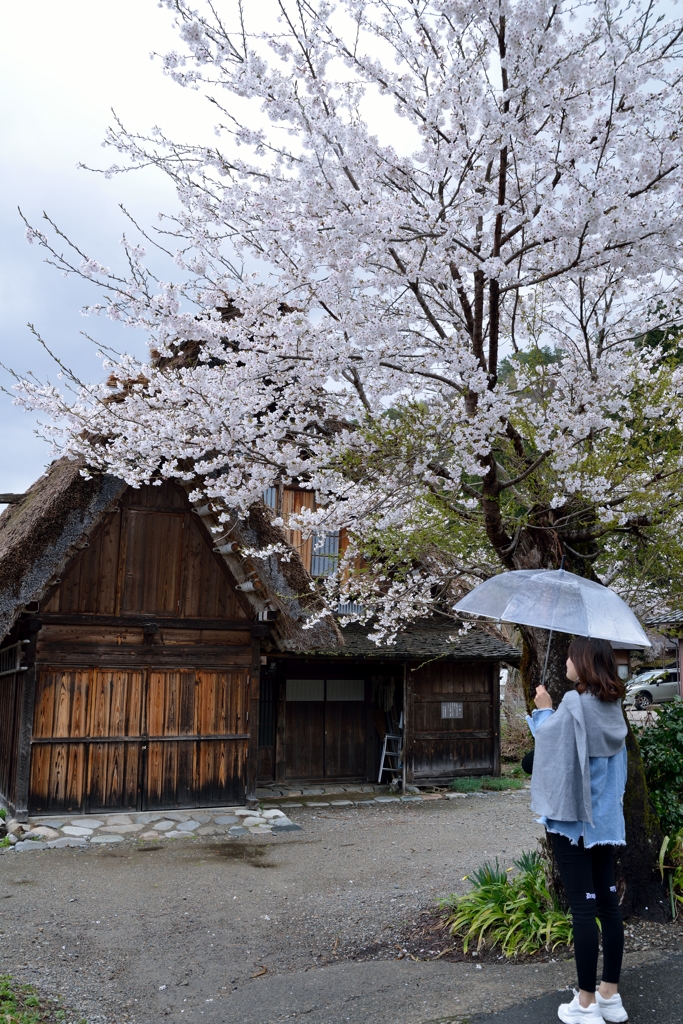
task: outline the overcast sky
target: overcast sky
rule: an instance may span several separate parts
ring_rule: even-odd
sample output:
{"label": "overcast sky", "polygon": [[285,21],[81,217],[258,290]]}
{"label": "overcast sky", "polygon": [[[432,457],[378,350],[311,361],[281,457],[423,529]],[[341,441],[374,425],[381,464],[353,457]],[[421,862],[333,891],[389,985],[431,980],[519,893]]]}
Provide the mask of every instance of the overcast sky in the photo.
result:
{"label": "overcast sky", "polygon": [[[26,328],[29,320],[66,363],[87,379],[97,379],[100,364],[94,349],[78,332],[84,331],[120,349],[143,351],[144,337],[99,318],[83,318],[78,310],[87,302],[99,301],[95,288],[67,278],[43,263],[44,251],[26,243],[17,207],[38,227],[43,209],[93,257],[110,266],[119,259],[119,240],[126,226],[117,205],[122,202],[145,224],[154,220],[158,211],[176,208],[174,192],[162,174],[152,171],[108,179],[77,168],[77,162],[106,167],[114,153],[100,147],[113,107],[125,123],[142,131],[157,123],[172,136],[198,142],[211,132],[212,117],[208,103],[196,94],[182,89],[163,76],[159,63],[149,60],[150,51],[164,52],[178,46],[169,12],[158,8],[155,0],[117,0],[116,5],[99,0],[29,0],[24,4],[4,5],[0,73],[0,361],[21,373],[32,370],[40,377],[55,377],[53,365]],[[0,492],[25,490],[50,460],[46,443],[34,435],[35,420],[0,393]],[[12,379],[0,369],[0,383],[9,389]]]}

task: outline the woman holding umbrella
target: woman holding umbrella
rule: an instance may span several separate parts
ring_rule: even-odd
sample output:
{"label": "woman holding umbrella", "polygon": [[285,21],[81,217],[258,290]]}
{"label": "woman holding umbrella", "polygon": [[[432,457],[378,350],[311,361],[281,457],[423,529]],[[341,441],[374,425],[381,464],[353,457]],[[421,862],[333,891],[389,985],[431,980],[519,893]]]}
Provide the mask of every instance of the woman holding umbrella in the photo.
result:
{"label": "woman holding umbrella", "polygon": [[[625,845],[623,798],[627,775],[626,726],[621,705],[624,694],[610,641],[646,648],[652,645],[630,608],[615,592],[597,582],[564,570],[564,557],[559,570],[540,569],[504,571],[480,584],[454,606],[457,612],[550,631],[542,680],[535,696],[536,709],[528,722],[536,740],[531,787],[533,808],[549,834],[572,909],[579,989],[571,1003],[559,1006],[558,1015],[565,1024],[627,1021],[627,1015],[617,990],[623,950],[623,928],[614,878],[613,847]],[[544,683],[553,633],[557,631],[575,635],[568,652],[567,677],[574,685],[555,710]],[[601,921],[604,957],[602,980],[597,990],[598,931],[596,917]]]}
{"label": "woman holding umbrella", "polygon": [[[569,646],[566,677],[575,684],[553,712],[551,697],[543,685],[537,686],[533,716],[528,720],[536,741],[531,786],[531,807],[547,829],[572,912],[579,989],[571,1003],[560,1004],[557,1015],[566,1024],[582,1022],[622,1022],[628,1019],[618,989],[624,942],[624,932],[615,881],[613,857],[614,846],[626,845],[623,800],[627,770],[625,740],[627,729],[620,703],[626,690],[618,675],[612,647],[608,641],[578,637]],[[600,920],[603,943],[603,968],[601,984],[596,989],[599,934],[596,918]]]}

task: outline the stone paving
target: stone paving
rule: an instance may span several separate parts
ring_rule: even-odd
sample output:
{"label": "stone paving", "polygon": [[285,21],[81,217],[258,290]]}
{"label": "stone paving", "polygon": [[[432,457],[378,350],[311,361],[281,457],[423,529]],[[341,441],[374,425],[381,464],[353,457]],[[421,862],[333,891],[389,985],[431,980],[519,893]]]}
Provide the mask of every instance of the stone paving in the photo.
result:
{"label": "stone paving", "polygon": [[259,810],[237,807],[101,814],[69,816],[33,817],[26,824],[10,820],[6,824],[9,845],[5,851],[20,853],[67,847],[91,848],[131,841],[155,842],[164,839],[182,840],[209,837],[231,840],[247,835],[274,835],[303,830],[289,815],[299,809],[331,809],[405,803],[421,803],[438,800],[485,799],[495,795],[487,792],[455,793],[444,791],[421,793],[416,789],[403,797],[390,792],[387,787],[367,786],[312,788],[297,790],[259,790],[260,806]]}

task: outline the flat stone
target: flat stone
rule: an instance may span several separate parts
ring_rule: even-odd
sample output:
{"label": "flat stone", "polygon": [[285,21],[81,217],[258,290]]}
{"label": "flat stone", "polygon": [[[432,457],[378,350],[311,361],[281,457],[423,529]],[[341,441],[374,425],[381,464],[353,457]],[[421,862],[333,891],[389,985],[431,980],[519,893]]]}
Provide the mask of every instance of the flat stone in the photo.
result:
{"label": "flat stone", "polygon": [[164,815],[166,819],[176,822],[183,822],[187,820],[191,817],[191,812],[175,811],[166,811]]}
{"label": "flat stone", "polygon": [[213,825],[204,825],[197,829],[197,834],[205,836],[219,834],[221,830]]}
{"label": "flat stone", "polygon": [[89,847],[89,843],[86,839],[75,837],[62,837],[53,841],[48,841],[47,846],[50,848],[55,848],[59,849],[64,848]]}
{"label": "flat stone", "polygon": [[424,794],[422,798],[424,800],[439,800],[443,798],[443,794]]}
{"label": "flat stone", "polygon": [[291,802],[287,802],[282,804],[282,807],[287,809],[294,808],[299,808],[304,807],[302,803]]}
{"label": "flat stone", "polygon": [[41,826],[33,827],[29,832],[25,834],[24,838],[34,838],[32,837],[48,840],[53,840],[59,838],[59,832],[55,829],[43,825]]}
{"label": "flat stone", "polygon": [[123,841],[123,836],[115,834],[109,835],[103,835],[99,834],[92,837],[90,841],[91,844],[118,843]]}
{"label": "flat stone", "polygon": [[422,802],[423,797],[419,796],[405,796],[400,798],[402,802]]}
{"label": "flat stone", "polygon": [[273,834],[270,826],[259,825],[257,826],[253,826],[248,828],[249,833],[254,834]]}
{"label": "flat stone", "polygon": [[323,788],[306,788],[302,790],[302,796],[319,796],[324,795],[325,791]]}
{"label": "flat stone", "polygon": [[309,802],[305,803],[307,807],[320,808],[325,808],[330,806],[330,804],[326,802]]}
{"label": "flat stone", "polygon": [[231,812],[238,817],[250,817],[254,815],[254,811],[247,808],[238,808]]}
{"label": "flat stone", "polygon": [[141,812],[134,815],[136,822],[143,824],[152,824],[155,822],[160,820],[165,817],[163,813],[147,812]]}
{"label": "flat stone", "polygon": [[158,822],[153,826],[155,830],[161,831],[165,831],[173,828],[175,823],[169,820],[163,820]]}
{"label": "flat stone", "polygon": [[229,815],[225,814],[223,815],[219,815],[214,818],[215,824],[220,825],[231,825],[235,824],[240,820],[238,816],[233,814]]}
{"label": "flat stone", "polygon": [[107,817],[106,823],[108,826],[121,825],[128,825],[132,824],[132,820],[129,814],[115,814]]}
{"label": "flat stone", "polygon": [[37,827],[44,827],[51,828],[56,830],[61,829],[64,825],[68,824],[68,820],[48,819],[50,820],[41,820],[37,822]]}
{"label": "flat stone", "polygon": [[152,831],[148,831],[136,836],[137,839],[146,840],[159,840],[164,837],[161,833]]}
{"label": "flat stone", "polygon": [[303,794],[302,790],[298,789],[287,789],[282,791],[282,795],[285,797],[289,797],[302,796]]}
{"label": "flat stone", "polygon": [[[445,795],[445,799],[450,800],[466,798],[468,794],[464,793],[450,793]],[[414,798],[417,799],[423,799],[421,798]],[[408,798],[403,798],[406,799]]]}
{"label": "flat stone", "polygon": [[242,820],[243,827],[250,827],[265,824],[266,820],[260,816],[254,816],[246,817]]}
{"label": "flat stone", "polygon": [[100,831],[100,833],[113,834],[122,834],[135,833],[147,827],[143,824],[115,824],[103,827]]}
{"label": "flat stone", "polygon": [[400,802],[400,798],[395,796],[376,796],[373,802],[376,803],[383,804],[387,803]]}
{"label": "flat stone", "polygon": [[353,802],[349,800],[335,800],[330,802],[330,806],[335,807],[340,807],[353,806]]}
{"label": "flat stone", "polygon": [[293,823],[286,825],[274,825],[272,828],[273,833],[300,831],[303,831],[302,826],[297,825]]}
{"label": "flat stone", "polygon": [[283,827],[294,823],[287,817],[283,816],[269,823],[274,827]]}
{"label": "flat stone", "polygon": [[61,831],[67,835],[79,837],[87,837],[92,835],[92,829],[75,826],[64,826]]}
{"label": "flat stone", "polygon": [[281,817],[285,817],[284,812],[278,808],[276,809],[269,809],[263,811],[261,816],[267,820],[271,820],[276,819]]}
{"label": "flat stone", "polygon": [[203,825],[209,824],[213,819],[213,815],[208,812],[194,812],[192,816],[193,819]]}
{"label": "flat stone", "polygon": [[201,822],[197,820],[191,820],[182,822],[178,826],[178,830],[181,831],[191,832],[200,826]]}
{"label": "flat stone", "polygon": [[103,825],[105,821],[93,818],[88,815],[80,816],[70,819],[71,825],[77,825],[89,828],[90,829],[95,829]]}
{"label": "flat stone", "polygon": [[48,843],[31,839],[17,842],[14,846],[15,852],[27,852],[33,850],[44,850],[48,849]]}
{"label": "flat stone", "polygon": [[165,837],[178,838],[192,838],[192,834],[186,831],[173,830],[165,833]]}
{"label": "flat stone", "polygon": [[243,835],[248,834],[248,830],[246,828],[239,826],[234,826],[229,829],[229,834],[235,836],[239,836]]}

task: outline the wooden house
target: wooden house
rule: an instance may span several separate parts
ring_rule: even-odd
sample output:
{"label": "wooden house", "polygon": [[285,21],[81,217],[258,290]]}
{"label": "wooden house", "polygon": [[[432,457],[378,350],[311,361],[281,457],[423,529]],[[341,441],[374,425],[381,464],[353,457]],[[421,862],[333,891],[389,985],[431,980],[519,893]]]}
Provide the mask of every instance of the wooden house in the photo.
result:
{"label": "wooden house", "polygon": [[458,644],[450,641],[451,626],[424,622],[407,631],[393,649],[377,649],[358,626],[341,630],[332,615],[319,616],[323,606],[311,582],[317,559],[333,559],[333,550],[317,556],[310,544],[292,550],[290,559],[251,557],[247,551],[286,541],[266,502],[224,528],[210,505],[192,506],[182,486],[169,482],[134,489],[107,475],[85,480],[77,463],[59,460],[0,516],[0,799],[20,820],[29,814],[230,805],[254,801],[258,784],[376,780],[383,734],[404,719],[403,781],[432,782],[462,774],[498,772],[498,663],[517,661],[517,651],[492,636],[471,630]]}

